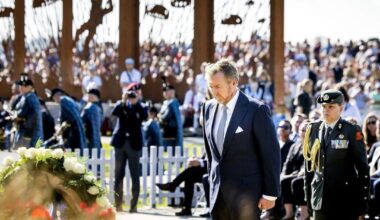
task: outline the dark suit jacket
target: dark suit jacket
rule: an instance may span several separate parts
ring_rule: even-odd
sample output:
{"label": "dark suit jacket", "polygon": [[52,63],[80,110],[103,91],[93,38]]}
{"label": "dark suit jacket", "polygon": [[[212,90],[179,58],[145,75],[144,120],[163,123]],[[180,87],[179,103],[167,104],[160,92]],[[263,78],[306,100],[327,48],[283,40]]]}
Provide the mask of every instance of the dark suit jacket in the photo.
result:
{"label": "dark suit jacket", "polygon": [[119,101],[113,109],[112,114],[117,117],[117,122],[115,127],[113,133],[111,140],[111,145],[117,148],[122,147],[126,139],[130,140],[131,147],[135,150],[141,150],[143,145],[142,141],[142,121],[146,119],[147,113],[140,103],[132,106]]}
{"label": "dark suit jacket", "polygon": [[297,141],[297,142],[292,144],[289,151],[286,159],[282,169],[281,176],[282,177],[289,175],[297,175],[300,171],[304,164],[304,160],[302,152],[303,144],[301,141]]}
{"label": "dark suit jacket", "polygon": [[[343,216],[341,215],[358,216],[364,213],[369,197],[369,166],[368,166],[363,138],[360,128],[342,119],[340,119],[333,129],[329,138],[325,143],[321,141],[320,153],[321,175],[315,175],[316,172],[305,172],[305,196],[310,209],[317,210],[321,209],[329,216],[334,215]],[[325,128],[324,123],[320,121],[311,124],[311,131],[309,141],[310,148],[316,139],[322,140]],[[310,162],[306,161],[307,167],[310,167]]]}
{"label": "dark suit jacket", "polygon": [[282,146],[280,151],[281,155],[281,171],[283,167],[287,157],[290,149],[291,147],[294,143],[294,141],[293,140],[289,140],[285,142],[283,146]]}
{"label": "dark suit jacket", "polygon": [[[204,130],[205,146],[208,163],[210,183],[210,210],[213,210],[218,194],[222,195],[225,202],[233,215],[239,213],[241,207],[245,206],[257,211],[257,204],[262,195],[275,196],[279,196],[280,183],[279,179],[280,173],[280,150],[278,141],[275,130],[268,107],[261,102],[247,96],[243,92],[239,91],[239,96],[229,124],[227,130],[224,142],[222,155],[219,154],[213,136],[214,118],[217,111],[218,105],[215,99],[210,100],[206,102],[204,116]],[[239,126],[243,131],[237,134],[236,132]]]}

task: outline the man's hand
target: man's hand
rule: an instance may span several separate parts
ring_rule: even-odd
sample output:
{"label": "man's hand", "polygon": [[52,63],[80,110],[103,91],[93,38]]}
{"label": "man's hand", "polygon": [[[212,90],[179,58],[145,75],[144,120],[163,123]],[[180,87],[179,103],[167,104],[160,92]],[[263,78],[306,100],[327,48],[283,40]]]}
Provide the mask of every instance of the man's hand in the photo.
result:
{"label": "man's hand", "polygon": [[192,157],[194,158],[189,158],[187,162],[189,168],[190,167],[195,167],[200,166],[200,161],[196,158]]}
{"label": "man's hand", "polygon": [[260,198],[258,206],[259,209],[264,210],[268,210],[274,207],[275,203],[275,200],[273,201],[262,198]]}

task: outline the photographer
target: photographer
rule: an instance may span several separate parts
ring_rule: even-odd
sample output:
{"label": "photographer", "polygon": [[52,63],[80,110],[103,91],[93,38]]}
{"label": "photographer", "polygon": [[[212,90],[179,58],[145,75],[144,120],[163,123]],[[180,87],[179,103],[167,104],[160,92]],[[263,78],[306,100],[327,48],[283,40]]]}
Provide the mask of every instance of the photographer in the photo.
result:
{"label": "photographer", "polygon": [[117,103],[112,112],[112,115],[117,117],[117,121],[111,140],[111,144],[115,149],[115,157],[116,161],[115,170],[115,183],[114,187],[115,195],[115,205],[117,211],[122,211],[123,187],[123,181],[125,174],[125,166],[128,159],[128,162],[132,180],[132,195],[130,213],[137,212],[137,205],[140,188],[139,175],[140,177],[140,170],[139,159],[142,153],[142,123],[147,117],[146,111],[138,101],[136,93],[132,91],[123,93],[122,100]]}

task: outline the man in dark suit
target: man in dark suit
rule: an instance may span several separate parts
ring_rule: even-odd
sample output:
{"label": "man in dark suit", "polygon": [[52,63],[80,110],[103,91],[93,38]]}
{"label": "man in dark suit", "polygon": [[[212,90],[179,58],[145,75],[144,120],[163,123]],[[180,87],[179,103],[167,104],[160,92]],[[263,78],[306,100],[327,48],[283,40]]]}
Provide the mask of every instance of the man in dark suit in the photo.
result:
{"label": "man in dark suit", "polygon": [[184,208],[180,211],[176,213],[176,216],[192,216],[191,207],[193,198],[194,188],[195,183],[201,183],[203,180],[203,175],[207,173],[206,160],[202,159],[194,158],[189,158],[187,162],[189,167],[182,172],[172,181],[164,184],[159,184],[161,183],[156,184],[159,189],[174,192],[177,187],[183,182],[185,182],[184,193],[184,199],[183,206]]}
{"label": "man in dark suit", "polygon": [[210,208],[213,219],[259,219],[261,210],[271,209],[274,205],[276,198],[279,194],[280,183],[279,179],[280,173],[280,149],[275,130],[268,107],[261,102],[247,96],[238,89],[239,75],[235,66],[227,60],[221,60],[207,67],[206,78],[214,99],[207,101],[205,105],[204,122],[204,130],[205,146],[208,163],[210,183]]}
{"label": "man in dark suit", "polygon": [[139,179],[140,173],[140,168],[139,159],[142,153],[142,122],[147,118],[147,114],[145,110],[138,101],[136,93],[129,91],[123,94],[122,100],[118,102],[112,112],[112,115],[117,117],[117,121],[111,140],[111,144],[115,149],[115,183],[114,187],[115,195],[115,205],[117,211],[122,211],[123,185],[123,181],[125,174],[125,168],[127,160],[128,160],[129,169],[131,174],[132,182],[132,197],[131,201],[130,212],[137,212],[137,205],[140,188],[140,183]]}
{"label": "man in dark suit", "polygon": [[360,127],[342,119],[340,117],[344,108],[343,101],[344,103],[343,94],[337,90],[326,90],[317,98],[317,102],[322,105],[323,117],[322,121],[315,122],[308,126],[305,136],[304,148],[305,166],[305,199],[313,215],[315,220],[334,219],[356,219],[365,213],[369,197],[369,167],[367,161],[363,136]]}

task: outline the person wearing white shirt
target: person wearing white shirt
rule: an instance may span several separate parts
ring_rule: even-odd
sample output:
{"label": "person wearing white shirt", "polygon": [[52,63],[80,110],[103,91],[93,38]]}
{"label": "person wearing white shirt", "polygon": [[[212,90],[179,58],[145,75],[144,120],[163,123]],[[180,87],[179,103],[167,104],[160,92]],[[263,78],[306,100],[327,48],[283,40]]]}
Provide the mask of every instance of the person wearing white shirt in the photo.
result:
{"label": "person wearing white shirt", "polygon": [[127,92],[127,88],[129,84],[134,82],[137,83],[141,83],[141,72],[138,70],[134,68],[134,61],[132,58],[128,58],[125,60],[125,64],[126,68],[121,74],[120,79],[120,85],[122,89],[123,92]]}
{"label": "person wearing white shirt", "polygon": [[205,146],[209,170],[210,190],[210,208],[212,219],[218,220],[223,219],[260,219],[261,211],[271,209],[274,205],[280,190],[280,149],[275,129],[267,106],[263,103],[248,96],[238,89],[239,74],[234,64],[227,60],[220,60],[206,68],[206,77],[213,99],[206,101],[203,111],[203,131],[205,139]]}

